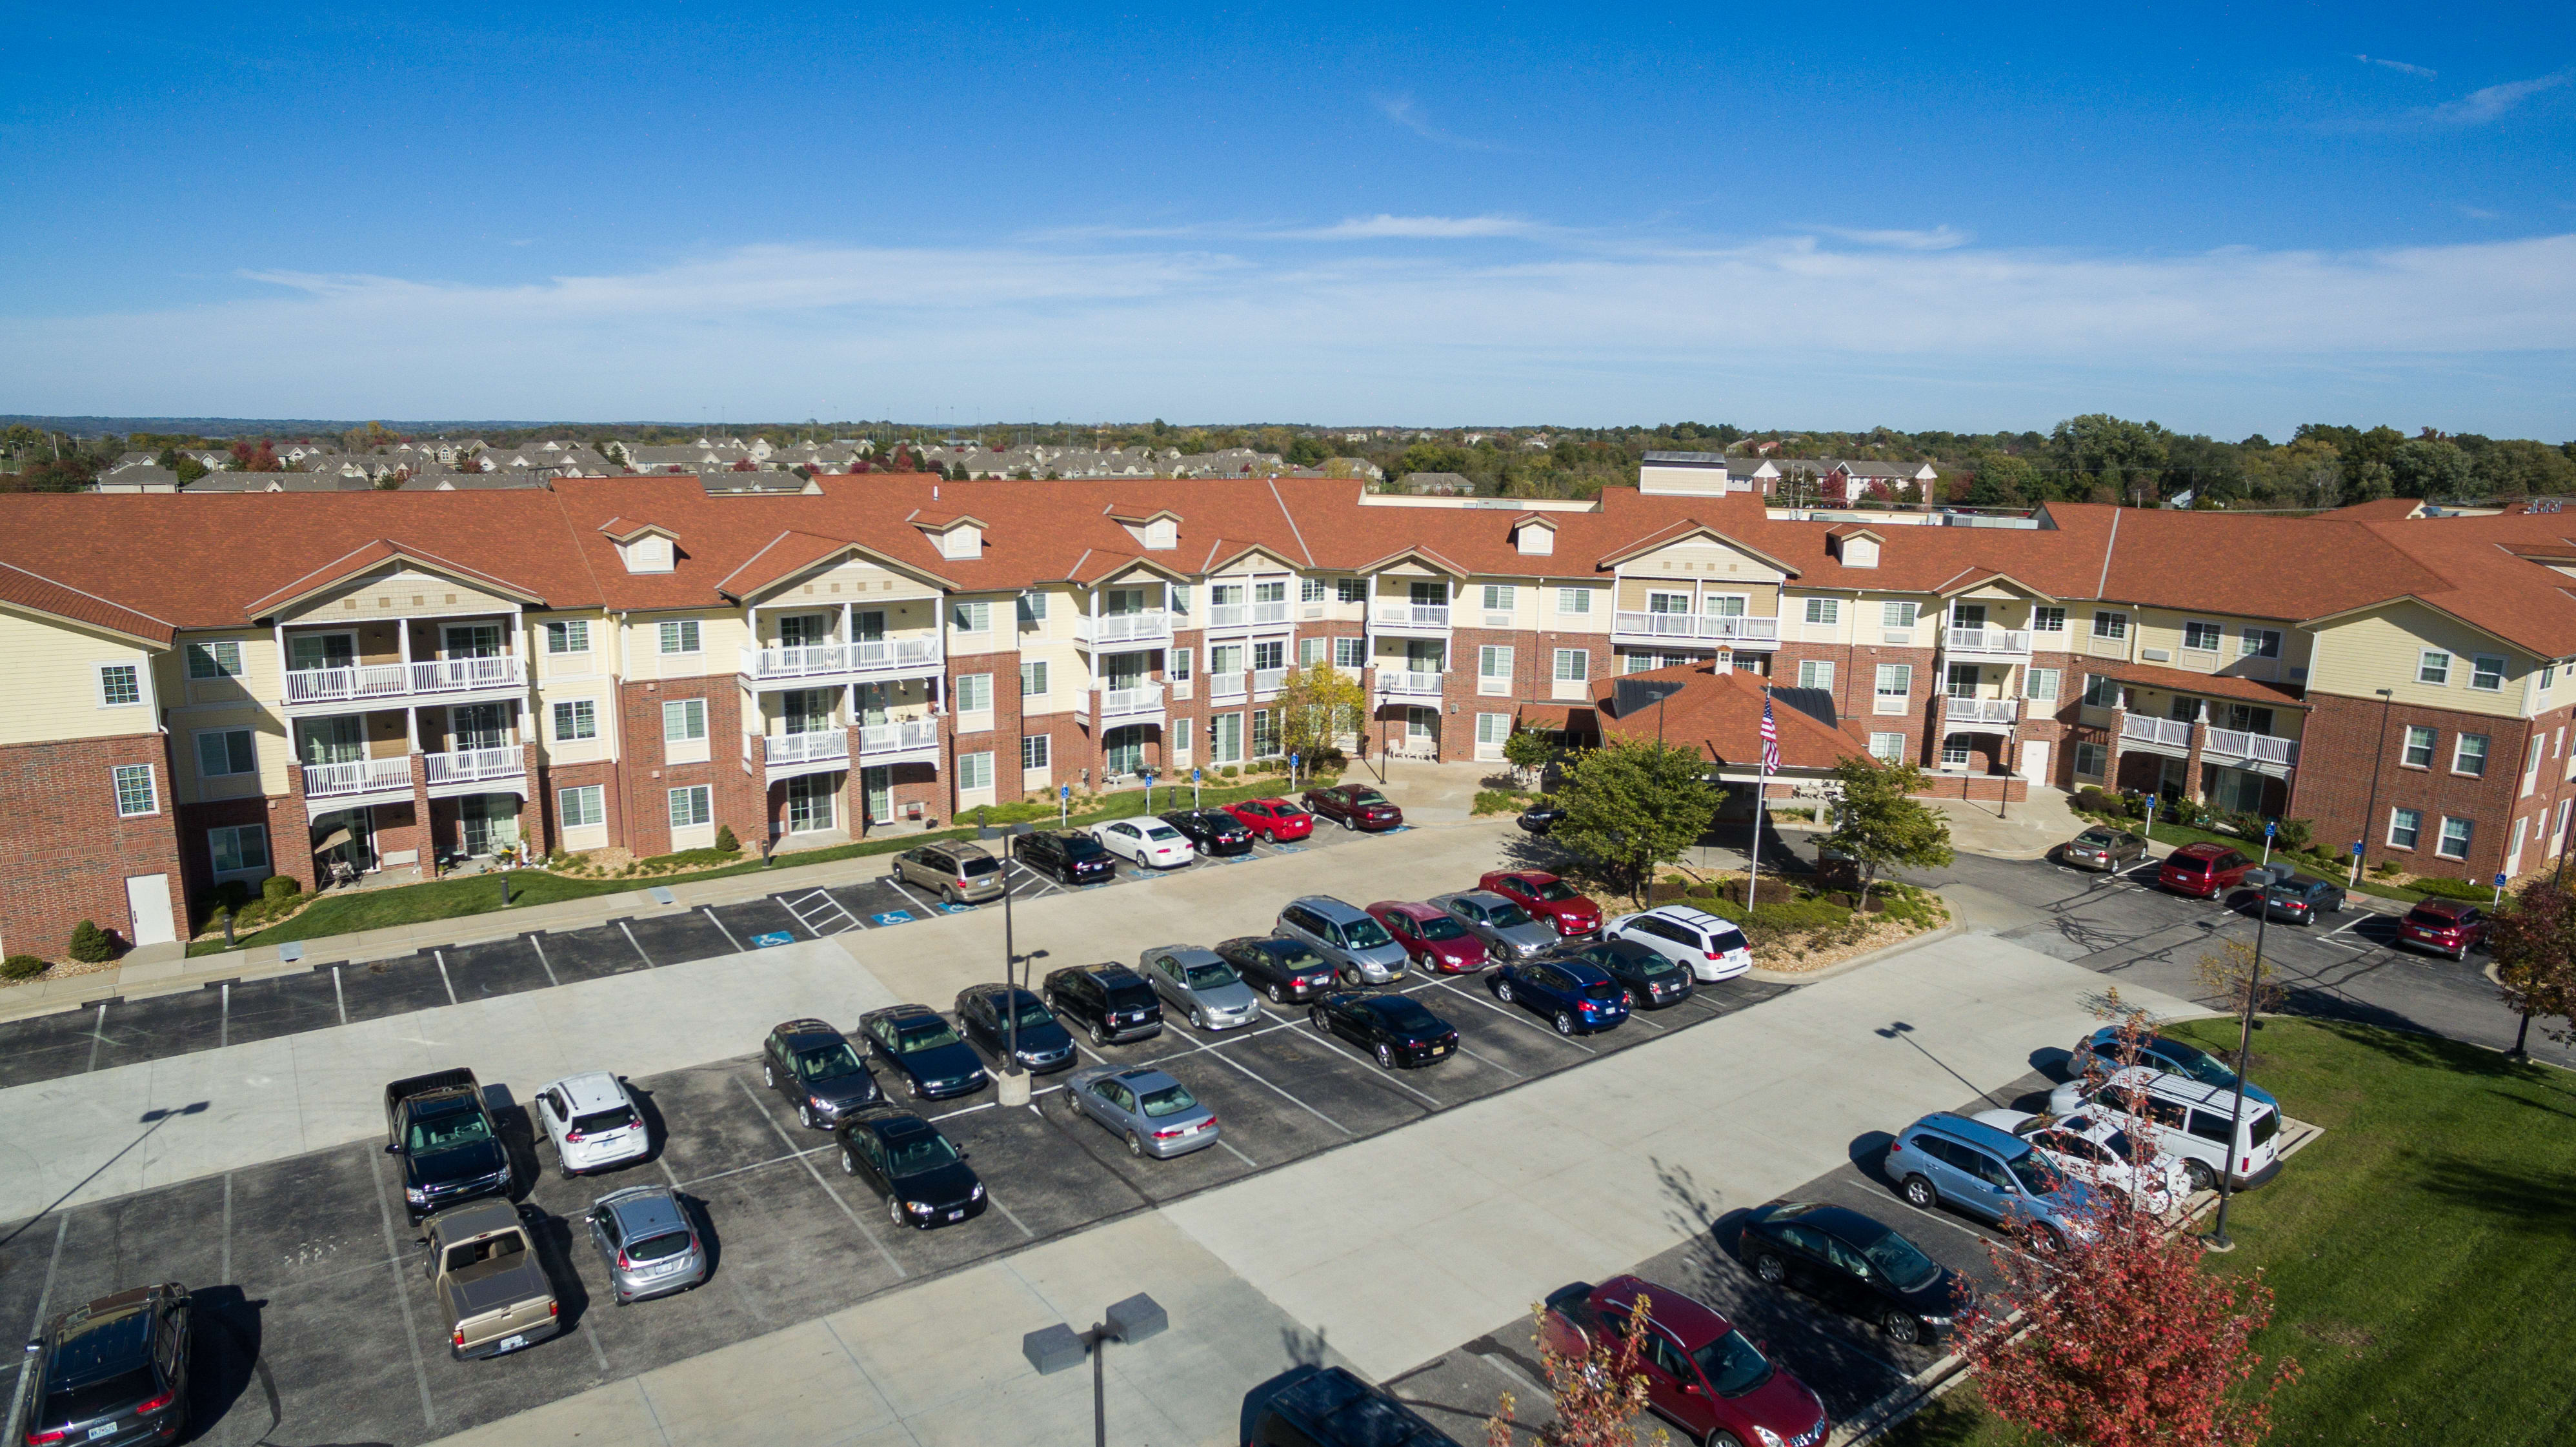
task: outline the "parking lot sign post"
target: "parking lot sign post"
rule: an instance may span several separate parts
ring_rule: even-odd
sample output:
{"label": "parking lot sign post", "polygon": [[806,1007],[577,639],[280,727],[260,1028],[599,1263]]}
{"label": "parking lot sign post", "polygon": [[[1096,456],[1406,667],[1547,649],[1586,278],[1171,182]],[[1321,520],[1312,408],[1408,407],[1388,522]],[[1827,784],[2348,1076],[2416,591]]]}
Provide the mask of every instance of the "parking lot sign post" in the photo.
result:
{"label": "parking lot sign post", "polygon": [[2290,870],[2275,872],[2266,867],[2249,870],[2244,878],[2257,889],[2257,939],[2252,963],[2249,967],[2236,1068],[2238,1079],[2231,1116],[2231,1130],[2219,1170],[2219,1200],[2217,1216],[2206,1245],[2221,1252],[2234,1249],[2226,1229],[2238,1157],[2237,1143],[2241,1136],[2246,1090],[2250,1082],[2251,1033],[2259,991],[2265,935],[2270,911],[2269,887],[2279,878],[2288,878]]}
{"label": "parking lot sign post", "polygon": [[1202,807],[1202,772],[1200,768],[1194,766],[1190,774],[1193,787],[1193,810]]}
{"label": "parking lot sign post", "polygon": [[2364,841],[2356,839],[2349,848],[2352,861],[2348,877],[2348,885],[2356,883],[2363,855]]}
{"label": "parking lot sign post", "polygon": [[1169,1316],[1149,1295],[1140,1293],[1109,1306],[1101,1323],[1080,1334],[1061,1322],[1023,1335],[1023,1355],[1041,1376],[1078,1366],[1087,1350],[1093,1363],[1095,1447],[1106,1447],[1104,1373],[1102,1359],[1106,1344],[1112,1340],[1132,1345],[1166,1330]]}
{"label": "parking lot sign post", "polygon": [[1060,828],[1068,821],[1069,815],[1070,784],[1065,784],[1060,787]]}
{"label": "parking lot sign post", "polygon": [[1032,826],[1025,821],[1009,826],[979,826],[978,837],[983,840],[1004,840],[1001,865],[1005,922],[1005,985],[1004,1006],[1007,1012],[1007,1048],[996,1090],[999,1103],[1006,1106],[1027,1104],[1030,1094],[1027,1076],[1021,1071],[1017,1048],[1020,1009],[1016,997],[1016,966],[1020,963],[1015,948],[1012,908],[1012,884],[1008,871],[1015,856],[1015,837],[1032,832]]}

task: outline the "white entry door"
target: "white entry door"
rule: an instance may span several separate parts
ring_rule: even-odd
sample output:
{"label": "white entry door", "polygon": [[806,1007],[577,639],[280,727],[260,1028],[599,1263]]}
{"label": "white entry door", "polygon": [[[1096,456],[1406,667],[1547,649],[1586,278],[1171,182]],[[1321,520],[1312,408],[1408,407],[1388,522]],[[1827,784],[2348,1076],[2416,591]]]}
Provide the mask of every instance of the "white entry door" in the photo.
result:
{"label": "white entry door", "polygon": [[2051,743],[2044,740],[2025,740],[2021,746],[2019,775],[2027,780],[2044,784],[2049,778]]}
{"label": "white entry door", "polygon": [[176,937],[167,875],[154,875],[130,877],[126,880],[132,943],[139,946],[174,942]]}

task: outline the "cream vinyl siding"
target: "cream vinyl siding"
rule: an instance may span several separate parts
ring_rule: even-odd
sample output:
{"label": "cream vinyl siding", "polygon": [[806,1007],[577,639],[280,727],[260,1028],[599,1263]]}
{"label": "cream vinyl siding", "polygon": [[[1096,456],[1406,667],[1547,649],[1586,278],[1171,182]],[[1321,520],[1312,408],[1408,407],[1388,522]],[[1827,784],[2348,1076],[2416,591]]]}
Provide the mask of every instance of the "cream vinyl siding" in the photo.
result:
{"label": "cream vinyl siding", "polygon": [[[630,614],[622,643],[631,666],[628,676],[644,680],[689,678],[737,674],[741,667],[741,650],[752,638],[747,624],[738,612],[685,613],[675,612]],[[660,623],[693,618],[699,623],[700,653],[665,655],[660,652]]]}
{"label": "cream vinyl siding", "polygon": [[[1851,640],[1865,646],[1934,648],[1945,614],[1936,601],[1924,595],[1908,593],[1863,593],[1857,601],[1846,600],[1843,609]],[[1915,621],[1911,628],[1897,629],[1886,625],[1886,604],[1890,602],[1915,604]]]}
{"label": "cream vinyl siding", "polygon": [[[1611,631],[1614,611],[1615,588],[1598,584],[1551,581],[1538,585],[1543,594],[1539,626],[1546,631],[1565,634],[1606,635]],[[1589,597],[1589,610],[1581,613],[1561,611],[1559,593],[1568,589],[1580,590]]]}
{"label": "cream vinyl siding", "polygon": [[[950,595],[941,603],[942,626],[947,629],[945,647],[950,658],[1009,651],[1017,647],[1017,626],[1016,590],[993,593],[963,593]],[[958,628],[959,604],[983,603],[987,605],[988,627],[979,633]],[[890,635],[897,626],[897,617],[890,608],[887,624]]]}
{"label": "cream vinyl siding", "polygon": [[[535,712],[523,721],[522,734],[539,742],[541,760],[552,765],[602,761],[614,757],[615,699],[614,689],[602,679],[582,686],[559,686],[543,690]],[[558,702],[591,702],[595,735],[589,739],[555,740],[553,706]]]}
{"label": "cream vinyl siding", "polygon": [[[282,687],[281,664],[274,633],[266,629],[241,632],[182,633],[178,644],[164,660],[162,698],[173,707],[186,705],[219,706],[252,702],[275,703]],[[188,673],[188,645],[232,644],[238,651],[242,670],[237,677],[191,678]]]}
{"label": "cream vinyl siding", "polygon": [[[157,701],[166,699],[175,656],[165,651],[159,667],[154,654],[133,644],[65,622],[45,621],[0,608],[0,657],[8,660],[9,687],[0,690],[0,744],[109,737],[157,732],[161,722]],[[134,666],[141,700],[132,706],[102,707],[96,668],[104,663]]]}
{"label": "cream vinyl siding", "polygon": [[[2311,637],[2289,621],[2251,618],[2207,612],[2141,608],[2131,610],[2131,629],[2137,657],[2160,666],[2286,683],[2305,682],[2304,670],[2310,666]],[[2243,655],[2243,635],[2248,628],[2272,630],[2282,635],[2278,659]],[[2220,630],[2216,651],[2185,649],[2186,623],[2217,624]],[[2164,651],[2163,659],[2146,659],[2149,651]],[[2089,618],[2083,625],[2087,642],[2091,642]]]}
{"label": "cream vinyl siding", "polygon": [[[281,796],[289,792],[288,768],[292,753],[283,720],[263,709],[248,705],[222,708],[172,710],[170,719],[174,796],[183,802],[262,796]],[[230,729],[248,729],[254,734],[255,770],[248,775],[222,775],[199,778],[197,734]]]}
{"label": "cream vinyl siding", "polygon": [[[1849,643],[1855,640],[1855,622],[1860,605],[1852,596],[1825,593],[1807,594],[1791,591],[1780,602],[1783,640],[1799,640],[1822,643]],[[1833,622],[1808,622],[1808,603],[1811,598],[1824,599],[1832,604]]]}
{"label": "cream vinyl siding", "polygon": [[[600,614],[570,611],[527,615],[525,633],[516,646],[532,660],[534,675],[541,687],[552,679],[593,679],[612,672],[614,622]],[[557,654],[551,651],[551,631],[544,625],[559,622],[587,624],[587,650]]]}
{"label": "cream vinyl siding", "polygon": [[281,613],[278,620],[291,627],[418,618],[483,616],[512,613],[521,606],[516,600],[480,590],[473,585],[417,569],[389,568],[378,573],[326,591]]}
{"label": "cream vinyl siding", "polygon": [[[2378,689],[2389,688],[2396,703],[2438,707],[2501,717],[2525,716],[2526,678],[2538,665],[2530,655],[2508,648],[2489,636],[2416,604],[2401,602],[2318,629],[2308,686],[2319,691],[2374,700]],[[2503,654],[2507,660],[2505,687],[2492,693],[2469,687],[2476,654]],[[2437,686],[2418,682],[2418,660],[2426,648],[2450,653],[2449,683]]]}
{"label": "cream vinyl siding", "polygon": [[[1071,640],[1069,626],[1065,640],[1032,644],[1024,633],[1018,656],[1021,664],[1044,662],[1047,666],[1047,694],[1020,697],[1019,707],[1024,718],[1070,712],[1083,701],[1091,682],[1084,654]],[[998,665],[994,668],[996,689],[1015,695],[1020,686],[1017,669],[1005,670]],[[1167,655],[1158,649],[1149,656],[1156,662],[1148,677],[1159,682],[1165,677],[1161,666]]]}

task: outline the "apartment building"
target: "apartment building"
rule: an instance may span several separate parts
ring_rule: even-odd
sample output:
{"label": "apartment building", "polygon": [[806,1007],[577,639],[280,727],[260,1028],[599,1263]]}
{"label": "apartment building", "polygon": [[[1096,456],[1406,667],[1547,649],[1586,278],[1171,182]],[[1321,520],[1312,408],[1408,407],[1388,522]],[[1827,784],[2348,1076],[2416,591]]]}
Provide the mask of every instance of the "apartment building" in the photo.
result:
{"label": "apartment building", "polygon": [[1024,482],[829,475],[799,493],[726,492],[692,476],[560,477],[550,489],[499,492],[0,497],[0,648],[15,684],[0,701],[0,785],[20,880],[0,897],[0,948],[56,955],[81,917],[143,942],[170,938],[202,892],[223,881],[402,869],[512,846],[662,853],[735,837],[793,847],[1018,799],[1275,755],[1277,694],[1290,667],[1321,662],[1360,676],[1371,703],[1370,752],[1484,760],[1520,725],[1589,736],[1605,678],[1699,659],[1820,693],[1874,755],[1926,764],[1940,794],[2019,798],[2031,781],[2150,789],[2293,818],[2422,874],[2522,873],[2564,847],[2576,762],[2563,669],[2576,654],[2575,545],[2554,513],[2424,520],[2375,509],[2301,520],[2057,505],[2018,529],[1946,526],[1937,514],[1781,514],[1753,493],[1614,489],[1588,504],[1366,494],[1356,482],[1239,479]]}

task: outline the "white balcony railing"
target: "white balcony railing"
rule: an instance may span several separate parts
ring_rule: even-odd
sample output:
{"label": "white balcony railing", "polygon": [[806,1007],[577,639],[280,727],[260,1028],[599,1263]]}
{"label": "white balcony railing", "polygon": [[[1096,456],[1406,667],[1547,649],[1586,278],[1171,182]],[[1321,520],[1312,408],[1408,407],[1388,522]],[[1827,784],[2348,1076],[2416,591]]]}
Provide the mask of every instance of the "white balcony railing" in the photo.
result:
{"label": "white balcony railing", "polygon": [[1082,614],[1076,618],[1076,637],[1079,642],[1101,644],[1154,641],[1168,639],[1172,631],[1172,615],[1166,610],[1154,609],[1135,613],[1105,615],[1095,618]]}
{"label": "white balcony railing", "polygon": [[2124,742],[2169,748],[2188,750],[2193,724],[2187,721],[2132,714],[2122,720],[2122,737]]}
{"label": "white balcony railing", "polygon": [[395,757],[303,766],[304,792],[309,799],[317,799],[408,790],[412,782],[409,755]]}
{"label": "white balcony railing", "polygon": [[868,755],[883,753],[905,753],[936,749],[938,742],[938,726],[935,720],[916,720],[863,726],[860,741],[862,753]]}
{"label": "white balcony railing", "polygon": [[1241,699],[1246,694],[1246,678],[1242,672],[1228,673],[1214,673],[1207,675],[1209,696],[1212,701],[1235,700]]}
{"label": "white balcony railing", "polygon": [[1242,604],[1214,604],[1209,607],[1206,629],[1219,629],[1246,626],[1249,620],[1249,607]]}
{"label": "white balcony railing", "polygon": [[2297,761],[2299,744],[2296,740],[2245,731],[2210,728],[2203,746],[2203,759],[2225,763],[2242,763],[2283,768],[2294,767]]}
{"label": "white balcony railing", "polygon": [[291,669],[285,674],[286,702],[290,705],[385,700],[415,695],[436,695],[524,686],[523,660],[515,653],[492,656],[405,664],[360,665],[340,668]]}
{"label": "white balcony railing", "polygon": [[1283,685],[1288,670],[1283,668],[1257,669],[1252,672],[1252,688],[1255,696],[1266,697],[1276,693]]}
{"label": "white balcony railing", "polygon": [[1105,689],[1100,693],[1100,715],[1105,718],[1162,712],[1163,707],[1163,689],[1158,683],[1125,688]]}
{"label": "white balcony railing", "polygon": [[1381,668],[1375,674],[1377,690],[1381,695],[1415,697],[1436,697],[1442,694],[1444,675],[1437,671],[1415,671],[1393,670]]}
{"label": "white balcony railing", "polygon": [[425,759],[428,784],[432,786],[522,777],[525,771],[524,754],[518,747],[500,747],[427,754]]}
{"label": "white balcony railing", "polygon": [[1946,630],[1946,644],[1949,652],[1962,655],[2017,657],[2027,656],[2032,650],[2032,633],[2028,630],[2017,630],[1975,627],[1951,627]]}
{"label": "white balcony railing", "polygon": [[1944,716],[1951,724],[1988,724],[2011,725],[2018,720],[2019,700],[2009,699],[1944,696]]}
{"label": "white balcony railing", "polygon": [[838,726],[802,733],[763,736],[764,762],[769,765],[798,764],[826,760],[839,760],[848,758],[849,743],[847,730]]}
{"label": "white balcony railing", "polygon": [[1381,603],[1374,609],[1374,620],[1378,625],[1388,627],[1445,629],[1450,627],[1450,606],[1443,604],[1398,603]]}
{"label": "white balcony railing", "polygon": [[1290,621],[1289,605],[1285,600],[1272,602],[1257,602],[1251,605],[1251,623],[1255,626],[1263,626],[1284,624]]}
{"label": "white balcony railing", "polygon": [[845,644],[817,644],[766,648],[746,647],[741,650],[741,672],[757,680],[795,679],[876,671],[894,672],[935,668],[941,660],[941,648],[935,637],[870,640]]}
{"label": "white balcony railing", "polygon": [[1777,643],[1779,636],[1779,621],[1776,617],[1679,613],[1623,612],[1614,614],[1614,634],[1640,638],[1717,643]]}

